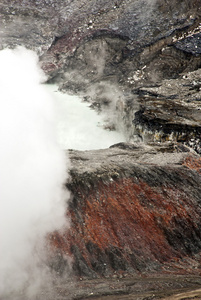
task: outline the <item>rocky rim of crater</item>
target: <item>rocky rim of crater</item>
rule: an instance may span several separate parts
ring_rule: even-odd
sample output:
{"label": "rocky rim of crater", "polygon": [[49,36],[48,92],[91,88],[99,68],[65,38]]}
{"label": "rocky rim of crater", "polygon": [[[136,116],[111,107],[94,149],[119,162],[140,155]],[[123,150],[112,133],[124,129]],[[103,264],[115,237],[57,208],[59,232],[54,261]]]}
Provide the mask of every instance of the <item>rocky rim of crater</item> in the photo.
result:
{"label": "rocky rim of crater", "polygon": [[[70,180],[65,184],[72,193],[68,213],[71,219],[71,229],[63,234],[55,233],[50,236],[51,244],[54,245],[55,257],[51,263],[53,269],[62,274],[67,266],[66,255],[71,256],[74,275],[78,278],[91,278],[91,283],[81,280],[78,285],[80,293],[74,293],[73,299],[81,299],[98,296],[104,290],[103,295],[121,295],[120,299],[129,295],[134,299],[157,299],[154,293],[162,287],[167,296],[173,285],[175,289],[194,288],[200,284],[200,250],[201,246],[200,229],[200,178],[201,163],[199,155],[201,151],[200,136],[201,131],[200,122],[201,81],[200,77],[201,53],[201,1],[157,0],[153,1],[131,0],[80,1],[42,0],[38,1],[16,0],[10,4],[5,0],[0,2],[0,48],[14,48],[20,45],[36,51],[40,58],[40,63],[47,76],[49,82],[56,82],[62,91],[77,93],[91,103],[94,108],[115,112],[114,127],[123,129],[130,143],[121,143],[104,150],[79,152],[74,150],[68,150],[71,161]],[[162,285],[159,277],[154,284],[148,280],[139,281],[140,277],[149,275],[153,277],[167,276]],[[149,292],[139,296],[135,291],[145,288]],[[130,282],[125,280],[136,276],[139,280]]]}

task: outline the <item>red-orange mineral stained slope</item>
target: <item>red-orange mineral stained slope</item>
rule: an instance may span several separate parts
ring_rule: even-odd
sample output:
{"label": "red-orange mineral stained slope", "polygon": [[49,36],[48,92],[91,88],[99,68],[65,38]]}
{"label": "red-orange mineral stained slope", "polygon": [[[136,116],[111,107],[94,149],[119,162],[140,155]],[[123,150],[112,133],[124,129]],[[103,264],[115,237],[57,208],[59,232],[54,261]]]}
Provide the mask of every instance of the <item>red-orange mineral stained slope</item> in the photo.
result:
{"label": "red-orange mineral stained slope", "polygon": [[[185,257],[193,257],[194,254],[199,254],[201,246],[200,238],[201,218],[201,207],[196,197],[190,196],[186,193],[183,187],[170,179],[168,184],[167,180],[162,184],[152,186],[140,178],[123,178],[107,182],[100,181],[96,184],[96,188],[87,189],[85,193],[84,189],[77,186],[74,192],[74,197],[78,199],[76,202],[76,207],[70,208],[71,224],[70,230],[62,236],[55,236],[54,243],[56,247],[65,253],[70,254],[73,245],[77,246],[82,256],[92,269],[91,258],[92,254],[89,253],[87,246],[91,242],[102,254],[106,255],[110,249],[117,249],[121,255],[121,259],[134,269],[136,269],[136,260],[143,262],[148,265],[153,262],[162,267],[163,263],[176,262]],[[199,172],[201,168],[201,159],[194,159],[190,157],[183,162],[185,166]],[[179,175],[185,179],[184,185],[188,184],[192,186],[188,169],[181,167]],[[137,270],[141,271],[138,264]]]}

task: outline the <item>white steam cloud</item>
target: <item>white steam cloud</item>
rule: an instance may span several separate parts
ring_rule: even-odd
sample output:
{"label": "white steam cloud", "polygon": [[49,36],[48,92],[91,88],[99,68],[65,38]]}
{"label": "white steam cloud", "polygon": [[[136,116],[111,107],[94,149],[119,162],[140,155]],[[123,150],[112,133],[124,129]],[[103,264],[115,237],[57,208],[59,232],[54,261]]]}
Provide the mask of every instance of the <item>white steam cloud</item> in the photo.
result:
{"label": "white steam cloud", "polygon": [[46,235],[50,232],[66,225],[65,215],[67,195],[62,187],[66,177],[66,158],[57,143],[54,109],[54,102],[41,84],[46,78],[38,66],[38,59],[36,54],[23,48],[12,50],[7,49],[0,51],[0,101],[1,105],[0,114],[0,299],[15,299],[14,294],[26,290],[26,299],[31,299],[43,284],[49,270],[43,262],[44,258],[43,254]]}

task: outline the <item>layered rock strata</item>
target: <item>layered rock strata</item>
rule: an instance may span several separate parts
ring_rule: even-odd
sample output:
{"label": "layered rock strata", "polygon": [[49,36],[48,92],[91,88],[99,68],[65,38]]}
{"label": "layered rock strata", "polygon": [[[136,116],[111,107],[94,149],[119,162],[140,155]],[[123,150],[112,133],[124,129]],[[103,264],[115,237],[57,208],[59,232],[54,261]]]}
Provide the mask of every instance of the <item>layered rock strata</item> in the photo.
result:
{"label": "layered rock strata", "polygon": [[140,104],[140,109],[135,113],[135,117],[133,121],[135,131],[145,142],[150,141],[157,141],[159,142],[167,140],[182,142],[190,146],[199,153],[201,153],[201,146],[200,142],[201,130],[200,124],[201,119],[201,115],[200,111],[201,107],[200,103],[201,99],[201,92],[200,88],[201,84],[200,78],[200,68],[196,71],[182,74],[178,79],[163,80],[159,85],[148,87],[143,87],[134,91],[138,96],[138,100]]}
{"label": "layered rock strata", "polygon": [[52,241],[62,255],[68,254],[73,257],[73,268],[77,275],[90,278],[126,274],[159,273],[167,274],[172,272],[178,274],[200,274],[200,256],[201,252],[200,223],[201,204],[200,199],[201,161],[199,156],[190,152],[188,148],[178,144],[173,144],[138,146],[122,143],[105,150],[89,151],[82,152],[73,150],[69,152],[72,164],[70,181],[67,185],[72,193],[72,199],[70,203],[69,211],[71,218],[71,230],[63,235],[53,235]]}

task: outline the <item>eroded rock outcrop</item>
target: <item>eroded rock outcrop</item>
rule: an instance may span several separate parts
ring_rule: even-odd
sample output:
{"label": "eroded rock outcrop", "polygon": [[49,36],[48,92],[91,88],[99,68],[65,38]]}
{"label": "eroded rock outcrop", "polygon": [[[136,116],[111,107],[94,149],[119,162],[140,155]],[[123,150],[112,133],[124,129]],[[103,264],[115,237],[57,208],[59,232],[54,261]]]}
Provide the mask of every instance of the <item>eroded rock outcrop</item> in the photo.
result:
{"label": "eroded rock outcrop", "polygon": [[137,146],[130,144],[121,144],[113,146],[109,149],[83,152],[71,150],[69,154],[72,162],[71,179],[67,185],[73,194],[69,209],[71,220],[71,229],[63,236],[55,235],[52,239],[53,243],[61,253],[70,255],[74,258],[73,267],[77,275],[87,277],[108,276],[124,274],[161,273],[166,274],[170,272],[178,274],[200,274],[200,253],[201,248],[200,229],[200,220],[201,206],[200,199],[201,161],[199,156],[190,152],[188,148],[181,145],[168,143],[163,145]]}
{"label": "eroded rock outcrop", "polygon": [[201,98],[200,85],[200,68],[199,70],[182,74],[179,79],[164,80],[157,86],[139,88],[135,91],[138,96],[138,100],[140,104],[140,108],[138,112],[135,113],[135,118],[133,121],[136,132],[144,141],[157,141],[159,142],[169,140],[186,143],[199,153],[201,153],[200,137],[201,131],[200,123],[201,117],[200,108],[201,110],[200,102]]}

